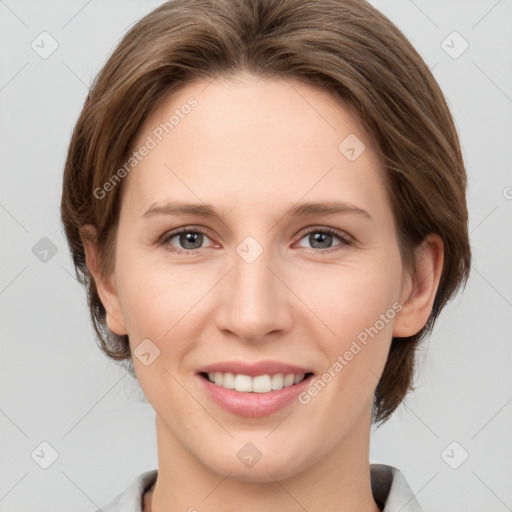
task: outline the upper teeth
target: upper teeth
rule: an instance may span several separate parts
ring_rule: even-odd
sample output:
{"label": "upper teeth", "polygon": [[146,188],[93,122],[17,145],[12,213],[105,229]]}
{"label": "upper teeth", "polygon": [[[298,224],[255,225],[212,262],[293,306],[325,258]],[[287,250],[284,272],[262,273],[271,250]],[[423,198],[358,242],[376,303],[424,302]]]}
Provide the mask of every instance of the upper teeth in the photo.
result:
{"label": "upper teeth", "polygon": [[210,372],[208,375],[209,380],[219,386],[229,389],[234,389],[240,392],[250,392],[265,393],[275,390],[279,390],[285,387],[289,387],[300,382],[304,379],[305,374],[277,374],[271,375],[267,374],[254,377],[241,374],[214,372]]}

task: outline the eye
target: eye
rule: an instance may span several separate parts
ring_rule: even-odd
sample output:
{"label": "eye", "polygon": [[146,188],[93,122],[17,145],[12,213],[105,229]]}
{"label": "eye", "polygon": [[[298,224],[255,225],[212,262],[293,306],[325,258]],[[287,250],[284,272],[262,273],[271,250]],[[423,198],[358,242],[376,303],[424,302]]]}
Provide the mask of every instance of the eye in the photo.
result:
{"label": "eye", "polygon": [[[210,239],[209,238],[206,232],[200,229],[194,228],[189,228],[185,227],[166,234],[161,241],[160,244],[164,246],[167,250],[182,253],[192,253],[196,250],[204,248],[202,246],[205,238]],[[174,243],[171,241],[176,239]],[[177,248],[175,244],[179,244]]]}
{"label": "eye", "polygon": [[[299,242],[305,239],[310,243],[314,252],[333,252],[341,249],[346,246],[351,245],[352,242],[348,235],[343,234],[331,228],[320,228],[312,227],[303,236]],[[338,239],[340,243],[332,245],[334,239]]]}
{"label": "eye", "polygon": [[[203,229],[188,227],[184,227],[165,234],[159,243],[167,250],[183,254],[192,254],[201,249],[208,248],[202,246],[206,239],[210,239],[208,233]],[[300,242],[306,239],[311,245],[310,249],[316,253],[329,253],[341,250],[345,247],[352,244],[352,240],[348,235],[331,228],[326,228],[312,227],[305,232],[299,242],[299,246],[304,247]],[[332,245],[335,238],[340,242]]]}

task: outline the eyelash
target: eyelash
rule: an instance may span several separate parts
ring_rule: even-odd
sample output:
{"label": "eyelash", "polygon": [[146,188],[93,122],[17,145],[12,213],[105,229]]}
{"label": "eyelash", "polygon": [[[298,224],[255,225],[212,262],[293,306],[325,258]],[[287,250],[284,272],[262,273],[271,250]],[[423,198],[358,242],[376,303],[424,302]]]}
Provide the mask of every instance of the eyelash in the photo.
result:
{"label": "eyelash", "polygon": [[[312,227],[301,234],[297,241],[299,241],[311,233],[319,233],[332,235],[338,238],[341,243],[331,248],[325,249],[306,248],[310,252],[317,254],[330,254],[341,250],[345,247],[353,244],[353,239],[343,234],[332,228],[325,227],[325,228]],[[202,248],[185,250],[170,246],[169,241],[173,238],[183,233],[199,233],[210,238],[210,235],[208,231],[194,227],[184,227],[165,234],[157,244],[164,247],[165,250],[175,253],[193,255]]]}

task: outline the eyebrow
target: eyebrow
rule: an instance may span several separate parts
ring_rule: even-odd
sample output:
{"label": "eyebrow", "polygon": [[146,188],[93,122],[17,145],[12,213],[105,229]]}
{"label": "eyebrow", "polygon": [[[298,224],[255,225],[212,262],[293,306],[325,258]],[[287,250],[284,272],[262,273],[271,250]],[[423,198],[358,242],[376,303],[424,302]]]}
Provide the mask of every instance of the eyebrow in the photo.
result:
{"label": "eyebrow", "polygon": [[[212,219],[216,219],[223,222],[223,216],[212,205],[204,204],[187,203],[178,201],[166,201],[159,203],[153,203],[147,211],[141,216],[144,218],[152,217],[158,215],[194,215]],[[373,219],[367,211],[352,204],[334,201],[327,201],[325,202],[308,202],[293,205],[285,214],[294,217],[302,217],[318,215],[329,215],[341,213],[348,214],[356,214],[364,216],[369,219]]]}

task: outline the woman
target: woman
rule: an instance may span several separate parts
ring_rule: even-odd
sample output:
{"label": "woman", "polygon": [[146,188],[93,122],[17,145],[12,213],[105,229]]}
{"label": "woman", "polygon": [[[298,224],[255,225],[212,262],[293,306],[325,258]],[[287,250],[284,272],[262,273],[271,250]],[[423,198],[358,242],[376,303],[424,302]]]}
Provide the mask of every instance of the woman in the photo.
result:
{"label": "woman", "polygon": [[158,469],[143,473],[103,510],[158,512],[166,510],[416,511],[421,509],[401,471],[388,465],[369,463],[370,426],[387,420],[412,387],[415,348],[431,330],[440,311],[467,279],[471,260],[467,226],[466,175],[456,129],[442,92],[418,53],[388,19],[363,0],[172,0],[152,11],[127,33],[96,78],[73,134],[65,167],[61,214],[78,275],[87,288],[91,314],[101,347],[110,358],[127,362],[156,413]]}

